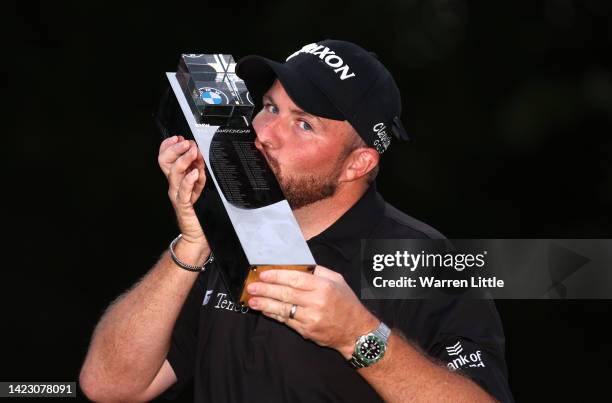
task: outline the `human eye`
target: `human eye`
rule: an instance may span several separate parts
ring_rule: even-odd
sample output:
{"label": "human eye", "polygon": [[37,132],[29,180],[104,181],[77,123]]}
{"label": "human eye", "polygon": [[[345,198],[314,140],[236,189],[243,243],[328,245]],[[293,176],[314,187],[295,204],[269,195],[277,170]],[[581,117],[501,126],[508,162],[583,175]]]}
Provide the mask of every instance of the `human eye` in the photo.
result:
{"label": "human eye", "polygon": [[263,106],[266,111],[270,113],[277,114],[278,112],[278,108],[273,104],[269,102],[265,102]]}
{"label": "human eye", "polygon": [[313,128],[311,124],[304,120],[300,120],[299,122],[298,120],[298,126],[304,131],[313,131]]}

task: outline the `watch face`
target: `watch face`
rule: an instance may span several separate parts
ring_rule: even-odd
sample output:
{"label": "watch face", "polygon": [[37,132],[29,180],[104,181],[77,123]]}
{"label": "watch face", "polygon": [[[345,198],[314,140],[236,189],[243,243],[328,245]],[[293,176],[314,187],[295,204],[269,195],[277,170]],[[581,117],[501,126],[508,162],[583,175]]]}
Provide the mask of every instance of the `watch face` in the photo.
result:
{"label": "watch face", "polygon": [[382,347],[380,343],[377,339],[370,336],[362,343],[359,349],[362,355],[366,358],[371,360],[377,358],[380,354],[382,350]]}
{"label": "watch face", "polygon": [[375,362],[381,359],[384,354],[385,350],[385,342],[378,337],[374,335],[368,335],[360,342],[357,348],[357,354],[365,363],[370,364]]}

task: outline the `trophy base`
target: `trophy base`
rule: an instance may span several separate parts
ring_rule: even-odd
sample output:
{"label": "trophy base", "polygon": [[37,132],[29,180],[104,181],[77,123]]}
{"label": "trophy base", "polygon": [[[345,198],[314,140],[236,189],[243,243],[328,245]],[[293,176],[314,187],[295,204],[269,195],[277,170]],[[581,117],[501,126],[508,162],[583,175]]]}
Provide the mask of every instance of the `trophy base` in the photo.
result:
{"label": "trophy base", "polygon": [[265,271],[273,269],[292,270],[300,271],[310,273],[314,273],[315,265],[255,265],[250,267],[249,271],[244,283],[241,294],[240,301],[239,301],[242,306],[248,305],[248,301],[251,296],[247,291],[247,287],[250,283],[259,281],[259,273]]}

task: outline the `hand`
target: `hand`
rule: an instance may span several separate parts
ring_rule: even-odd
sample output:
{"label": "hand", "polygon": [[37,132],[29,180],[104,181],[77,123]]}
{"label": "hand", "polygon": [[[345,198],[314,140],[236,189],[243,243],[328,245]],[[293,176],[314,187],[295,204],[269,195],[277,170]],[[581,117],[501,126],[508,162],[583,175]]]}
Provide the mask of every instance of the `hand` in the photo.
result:
{"label": "hand", "polygon": [[[320,345],[337,349],[347,360],[351,357],[358,337],[376,329],[379,323],[378,319],[364,307],[340,274],[321,266],[317,266],[314,275],[308,273],[290,270],[268,270],[259,274],[260,282],[251,283],[246,290],[252,295],[248,303],[252,309],[259,310],[265,315],[288,325],[305,338],[313,341]],[[293,320],[288,317],[293,304],[298,306]]]}
{"label": "hand", "polygon": [[160,146],[158,161],[161,169],[168,180],[169,186],[168,194],[176,214],[179,228],[183,236],[184,241],[208,247],[200,222],[195,213],[193,206],[200,196],[206,181],[206,177],[204,169],[204,160],[195,142],[186,140],[181,136],[174,136],[164,140]]}

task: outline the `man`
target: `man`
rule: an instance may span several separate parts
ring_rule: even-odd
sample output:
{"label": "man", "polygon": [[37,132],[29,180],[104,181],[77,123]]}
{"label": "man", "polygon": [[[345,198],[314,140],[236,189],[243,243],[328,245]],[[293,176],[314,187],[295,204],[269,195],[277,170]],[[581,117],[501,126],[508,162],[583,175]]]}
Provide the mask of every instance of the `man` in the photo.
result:
{"label": "man", "polygon": [[193,378],[196,401],[438,401],[513,401],[507,385],[503,348],[503,332],[494,306],[488,301],[464,301],[456,297],[441,301],[360,301],[354,292],[359,290],[359,240],[366,238],[441,238],[439,232],[387,205],[377,192],[373,181],[382,154],[390,144],[390,136],[406,137],[400,122],[400,96],[395,82],[384,66],[371,54],[349,42],[328,40],[302,47],[282,64],[254,56],[243,59],[236,68],[253,95],[264,104],[252,122],[257,134],[256,145],[273,168],[318,265],[314,274],[280,270],[261,273],[261,281],[249,285],[249,307],[241,307],[231,299],[214,262],[199,274],[180,269],[180,265],[203,266],[211,252],[193,207],[205,185],[204,162],[195,144],[175,135],[160,146],[159,163],[169,182],[169,193],[183,238],[171,246],[179,265],[166,252],[152,270],[131,290],[113,303],[97,325],[80,377],[81,387],[92,400],[149,400],[163,393],[172,398]]}

